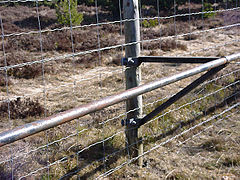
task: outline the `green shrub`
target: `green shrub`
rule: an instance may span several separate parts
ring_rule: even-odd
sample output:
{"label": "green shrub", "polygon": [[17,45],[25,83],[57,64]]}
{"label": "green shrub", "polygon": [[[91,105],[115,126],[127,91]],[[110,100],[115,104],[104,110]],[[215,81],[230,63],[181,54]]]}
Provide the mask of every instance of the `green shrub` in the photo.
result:
{"label": "green shrub", "polygon": [[[208,3],[204,3],[204,12],[213,11],[214,11],[214,9],[212,5],[213,4]],[[209,18],[214,16],[216,14],[213,12],[209,12],[211,13],[204,13],[203,17],[205,18]]]}
{"label": "green shrub", "polygon": [[44,0],[45,1],[40,1],[39,4],[39,6],[43,6],[50,7],[52,9],[56,8],[55,7],[55,4],[57,0],[52,1]]}
{"label": "green shrub", "polygon": [[74,25],[80,25],[83,20],[83,14],[78,12],[77,9],[77,0],[60,0],[59,3],[56,4],[56,11],[58,22],[63,25],[70,25],[70,18],[69,7],[69,3],[70,3],[71,21],[73,26]]}
{"label": "green shrub", "polygon": [[148,20],[143,20],[142,23],[143,27],[148,28],[152,27],[156,27],[159,23],[158,24],[158,19],[152,19]]}

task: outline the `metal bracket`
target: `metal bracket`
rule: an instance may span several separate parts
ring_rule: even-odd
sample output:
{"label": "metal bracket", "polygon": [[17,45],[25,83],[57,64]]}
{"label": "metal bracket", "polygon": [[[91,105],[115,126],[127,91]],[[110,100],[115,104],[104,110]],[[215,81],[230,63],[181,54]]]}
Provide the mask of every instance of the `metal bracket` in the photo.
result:
{"label": "metal bracket", "polygon": [[[186,87],[171,98],[167,101],[155,109],[155,110],[144,117],[143,118],[124,120],[121,121],[122,126],[130,126],[128,125],[135,126],[139,126],[139,127],[147,122],[162,111],[178,100],[184,96],[189,92],[207,79],[212,75],[216,73],[226,66],[222,65],[211,70]],[[122,58],[121,61],[122,65],[124,65],[128,67],[135,67],[139,66],[142,62],[153,63],[206,63],[220,58],[216,57],[172,57],[152,56],[141,56],[143,57],[127,58]]]}
{"label": "metal bracket", "polygon": [[121,64],[128,67],[136,67],[140,65],[141,63],[141,61],[140,63],[138,58],[122,58],[121,60]]}
{"label": "metal bracket", "polygon": [[135,118],[131,118],[133,119],[122,119],[121,121],[121,125],[124,126],[130,125],[133,126],[139,126],[139,124],[141,119]]}

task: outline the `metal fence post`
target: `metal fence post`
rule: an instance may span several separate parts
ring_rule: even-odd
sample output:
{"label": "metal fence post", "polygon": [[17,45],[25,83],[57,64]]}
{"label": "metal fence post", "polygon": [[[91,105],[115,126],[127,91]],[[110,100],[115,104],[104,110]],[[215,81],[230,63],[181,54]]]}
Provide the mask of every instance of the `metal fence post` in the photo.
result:
{"label": "metal fence post", "polygon": [[[125,53],[125,57],[136,57],[140,56],[140,43],[136,43],[140,41],[140,30],[139,15],[138,0],[123,0],[123,4],[124,20],[130,19],[129,21],[125,21],[124,25],[125,27],[125,43],[133,43],[133,44],[126,46]],[[126,144],[129,154],[131,158],[136,157],[144,150],[138,148],[142,148],[141,141],[138,135],[138,128],[133,128],[135,127],[131,123],[127,123],[126,127],[126,132],[127,144]],[[142,114],[142,96],[138,96],[131,99],[126,102],[126,111],[130,113],[127,114],[127,122],[134,119],[141,118]],[[141,70],[139,66],[134,67],[128,67],[125,72],[126,84],[126,90],[134,87],[139,86],[141,79]],[[143,163],[139,162],[139,166]],[[141,157],[139,161],[142,161]]]}

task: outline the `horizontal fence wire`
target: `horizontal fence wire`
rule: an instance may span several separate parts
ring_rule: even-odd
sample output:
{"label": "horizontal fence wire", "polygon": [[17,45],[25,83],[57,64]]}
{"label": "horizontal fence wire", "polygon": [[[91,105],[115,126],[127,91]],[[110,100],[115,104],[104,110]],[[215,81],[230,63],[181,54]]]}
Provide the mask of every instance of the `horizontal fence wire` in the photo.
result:
{"label": "horizontal fence wire", "polygon": [[228,112],[234,108],[237,108],[240,104],[240,103],[237,103],[235,104],[222,112],[221,113],[210,118],[194,126],[171,138],[155,146],[149,150],[145,152],[140,156],[134,158],[124,163],[119,166],[118,166],[115,168],[110,170],[103,174],[98,177],[98,178],[105,177],[111,174],[124,166],[133,162],[134,161],[135,161],[142,156],[143,156],[149,153],[166,144],[188,132],[204,124],[209,122],[210,121],[223,115]]}
{"label": "horizontal fence wire", "polygon": [[53,0],[1,0],[0,3],[4,4],[9,3],[24,3],[31,2],[29,3],[36,2],[42,2],[46,1],[49,2],[53,2]]}
{"label": "horizontal fence wire", "polygon": [[[197,102],[202,100],[210,96],[219,92],[219,91],[223,91],[223,90],[235,85],[235,84],[239,84],[239,81],[236,82],[231,84],[230,84],[227,86],[218,90],[217,91],[210,94],[208,94],[203,97],[199,99],[197,99],[189,103],[185,104],[181,106],[176,109],[171,110],[160,116],[162,117],[167,114],[171,112],[176,111],[188,105],[190,105]],[[100,144],[104,141],[106,141],[112,138],[120,133],[122,133],[125,131],[120,131],[112,136],[107,138],[102,141],[97,142],[86,147],[77,153],[77,154],[84,151],[85,150],[98,144]],[[71,157],[65,157],[55,162],[50,164],[50,165],[33,172],[30,174],[28,174],[28,176],[48,167],[52,166],[58,163],[63,163],[65,158],[66,159],[70,158]],[[223,77],[218,77],[215,79],[208,82],[204,84],[203,85],[203,86],[208,83],[212,81],[215,81],[219,79],[227,76],[234,73],[238,72],[240,70],[233,72],[232,72],[226,75],[221,76]],[[62,140],[64,140],[68,138],[67,136],[66,138],[64,138],[48,144],[48,146],[49,146]],[[41,147],[37,149],[36,149],[25,154],[26,155],[32,152],[39,150],[40,148],[44,148],[45,147]],[[86,130],[82,130],[82,131],[78,133],[80,133],[85,131]],[[153,119],[152,121],[156,120],[157,119]],[[0,162],[3,163],[5,163],[4,162]],[[151,123],[150,121],[149,123]],[[72,134],[71,136],[73,136]],[[7,160],[9,161],[11,160]]]}
{"label": "horizontal fence wire", "polygon": [[[161,20],[172,19],[178,17],[184,17],[196,15],[202,15],[212,13],[218,13],[232,11],[239,10],[240,8],[240,7],[236,7],[236,8],[227,9],[211,11],[201,12],[194,13],[178,14],[170,16],[165,17],[161,17],[143,18],[130,19],[126,19],[119,21],[106,22],[102,22],[95,24],[83,25],[79,26],[75,26],[71,27],[74,29],[83,28],[88,28],[96,26],[101,26],[106,25],[117,24],[121,23],[134,21],[137,20],[156,20],[154,19]],[[24,32],[18,33],[7,34],[3,35],[6,37],[15,36],[27,35],[32,34],[38,34],[39,32],[37,31],[32,31],[28,32]],[[64,28],[59,28],[43,30],[40,32],[44,33],[52,32],[57,31],[70,30],[70,27],[62,27]]]}
{"label": "horizontal fence wire", "polygon": [[[85,23],[78,25],[73,24],[74,15],[71,11],[70,0],[66,1],[69,7],[67,12],[70,17],[70,25],[48,27],[44,26],[46,15],[42,15],[40,11],[46,10],[46,3],[58,3],[50,0],[45,1],[39,0],[4,0],[0,2],[0,7],[13,8],[5,15],[0,12],[1,26],[1,59],[6,59],[6,63],[0,62],[0,111],[4,116],[0,115],[0,132],[40,119],[49,115],[58,113],[89,102],[123,91],[125,87],[124,72],[130,67],[125,67],[118,63],[113,65],[108,63],[110,59],[117,58],[119,62],[125,56],[124,49],[132,45],[141,44],[143,55],[172,56],[208,56],[223,57],[239,52],[239,4],[238,0],[225,2],[216,0],[215,3],[201,2],[195,3],[189,0],[184,4],[178,5],[176,0],[171,1],[173,5],[166,14],[156,0],[156,7],[140,2],[140,17],[135,19],[124,19],[120,0],[118,4],[119,16],[111,18],[103,13],[112,13],[101,2],[96,0],[90,6],[80,5],[87,10],[83,12]],[[140,158],[144,157],[144,171],[148,171],[148,163],[150,156],[157,154],[159,149],[167,150],[168,144],[172,144],[170,149],[177,154],[192,143],[196,143],[196,138],[204,139],[207,133],[223,122],[231,124],[230,118],[236,118],[239,114],[239,83],[239,60],[228,63],[225,68],[184,97],[149,121],[139,130],[142,136],[138,143],[143,142],[145,151],[136,157],[129,157],[129,148],[136,144],[128,144],[125,135],[128,131],[122,125],[128,114],[135,112],[138,108],[125,112],[125,104],[121,103],[90,114],[84,117],[37,134],[0,148],[0,179],[26,179],[30,178],[49,179],[60,179],[71,178],[78,179],[91,178],[95,179],[136,177],[136,167],[130,165]],[[144,115],[148,114],[155,108],[166,101],[187,85],[196,79],[200,74],[143,95],[143,107]],[[172,76],[198,66],[187,64],[160,64],[142,63],[143,84],[156,79]],[[24,16],[26,21],[36,16],[38,24],[37,28],[27,27],[10,32],[5,30],[11,23],[16,25],[15,19],[5,20],[18,7],[25,7],[37,12],[34,16],[28,15]],[[72,51],[44,50],[44,37],[58,32],[63,33],[69,32],[69,47]],[[23,37],[30,38],[30,43],[32,35],[40,37],[38,50],[29,49],[25,57],[28,61],[19,61],[21,57],[16,56],[16,62],[12,63],[10,55],[27,51],[20,48],[23,42],[17,39]],[[129,43],[124,43],[124,23],[140,21],[141,40]],[[95,33],[96,38],[92,42],[92,47],[85,46],[81,50],[77,49],[78,42],[73,32],[86,32],[85,29]],[[19,78],[13,76],[17,73],[30,68],[37,65],[41,66],[41,75],[36,78]],[[110,26],[109,33],[119,38],[114,44],[103,43],[105,34],[101,34],[101,28]],[[90,61],[95,61],[94,65],[88,67],[84,65],[78,66],[78,60],[92,54]],[[44,113],[31,116],[31,106],[39,106],[42,105]],[[162,178],[173,178],[176,170],[169,168]],[[16,40],[17,48],[11,51],[6,48],[11,40]],[[182,30],[177,23],[186,23],[190,28],[186,31]],[[172,45],[169,50],[162,50],[165,42]],[[217,167],[213,167],[224,175],[226,169]],[[210,26],[217,18],[222,20],[219,24]],[[112,25],[118,27],[118,32],[111,32]],[[195,19],[199,21],[200,29],[193,23]],[[162,34],[164,28],[174,32]],[[93,17],[84,16],[88,11],[92,13]],[[162,165],[167,157],[163,156],[163,162],[157,162]],[[240,165],[239,164],[232,166],[232,171]],[[154,31],[158,35],[151,35]],[[181,50],[181,46],[187,46]],[[189,174],[190,178],[194,171]],[[32,100],[37,99],[38,103]]]}
{"label": "horizontal fence wire", "polygon": [[[167,114],[173,111],[176,111],[182,108],[195,103],[202,100],[223,90],[235,85],[239,83],[239,81],[237,81],[223,88],[218,89],[217,91],[213,92],[191,102],[185,104],[181,106],[176,109],[173,109],[169,111],[162,115],[160,116],[162,117]],[[75,136],[87,130],[88,129],[83,129],[83,130],[60,139],[56,140],[45,145],[29,151],[29,152],[24,153],[20,156],[25,156],[40,149],[46,148],[46,146],[50,146],[61,141],[66,140],[71,137]],[[202,87],[207,84],[211,83],[218,80],[234,74],[235,73],[239,73],[240,70],[236,70],[234,71],[217,77],[200,85],[200,87]],[[100,122],[99,125],[105,124],[111,121],[113,121],[122,117],[126,116],[127,114],[135,111],[139,109],[133,109],[133,110],[126,112],[110,119],[105,120],[104,122]],[[172,94],[172,96],[168,96],[157,100],[143,105],[145,107],[151,106],[157,103],[165,100],[173,96]],[[0,164],[11,161],[11,159],[9,159],[7,160],[1,161]],[[11,158],[14,159],[21,157],[19,156],[16,156]],[[92,146],[94,145],[89,145],[88,148]],[[155,119],[151,120],[154,121]],[[147,122],[150,123],[152,122]],[[106,140],[107,141],[108,137]]]}
{"label": "horizontal fence wire", "polygon": [[96,49],[91,50],[87,51],[74,53],[70,54],[62,55],[64,56],[59,56],[51,58],[46,58],[42,60],[40,60],[19,64],[8,66],[0,67],[0,71],[5,71],[14,68],[18,68],[31,65],[50,62],[69,58],[82,55],[90,54],[95,52],[109,50],[124,47],[140,43],[143,43],[156,41],[163,40],[171,38],[176,38],[183,37],[189,35],[196,35],[202,33],[210,32],[213,31],[220,30],[237,27],[240,26],[240,23],[236,23],[236,24],[229,25],[216,28],[198,31],[196,31],[189,33],[180,34],[171,36],[163,37],[152,39],[139,41],[130,43],[126,43],[118,45],[107,47]]}
{"label": "horizontal fence wire", "polygon": [[[209,50],[214,49],[225,46],[230,45],[234,43],[236,43],[240,41],[240,40],[235,40],[229,41],[222,44],[211,46],[204,48],[199,49],[194,51],[182,53],[178,55],[180,56],[184,56],[189,55],[200,52]],[[87,74],[93,77],[82,79],[77,80],[71,83],[62,83],[62,84],[55,87],[47,88],[46,90],[48,91],[55,90],[59,89],[63,87],[67,87],[75,85],[76,87],[76,84],[85,81],[89,81],[97,78],[99,76],[91,72],[91,74]],[[22,96],[15,96],[8,99],[10,100],[0,100],[0,102],[5,102],[14,100],[18,98],[29,97],[40,94],[40,92],[36,92],[34,93],[29,94],[25,94]],[[115,70],[111,70],[111,72],[102,72],[102,75],[107,74],[111,74],[118,73],[122,72],[122,69],[119,69]],[[125,70],[128,68],[124,68]],[[235,63],[238,64],[238,62]]]}

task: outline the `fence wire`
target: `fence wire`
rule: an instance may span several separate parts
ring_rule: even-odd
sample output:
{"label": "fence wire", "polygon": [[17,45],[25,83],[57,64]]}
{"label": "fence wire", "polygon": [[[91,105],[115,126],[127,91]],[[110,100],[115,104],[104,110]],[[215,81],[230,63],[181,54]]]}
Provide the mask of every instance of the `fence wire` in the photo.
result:
{"label": "fence wire", "polygon": [[[168,2],[173,6],[166,10],[158,0],[154,3],[139,2],[140,6],[140,19],[124,19],[121,0],[117,4],[117,8],[112,10],[116,4],[104,4],[96,0],[88,6],[79,1],[77,12],[83,13],[83,22],[79,24],[74,24],[75,13],[72,9],[73,0],[67,0],[66,15],[69,19],[69,24],[61,24],[57,16],[56,7],[57,2],[49,0],[1,0],[0,5],[1,39],[0,74],[0,132],[55,114],[109,95],[125,90],[124,73],[127,68],[121,65],[121,60],[125,55],[124,51],[127,46],[141,43],[141,56],[188,56],[223,57],[240,51],[239,42],[240,9],[238,0],[226,1],[215,0],[198,2],[189,0],[183,3],[173,0]],[[144,150],[143,154],[131,159],[128,154],[128,148],[135,145],[131,144],[126,147],[125,127],[121,124],[128,114],[137,110],[136,108],[125,113],[125,104],[121,103],[104,109],[73,121],[26,138],[0,148],[0,179],[101,179],[106,177],[118,179],[137,177],[144,177],[152,179],[174,179],[178,177],[201,178],[208,177],[210,173],[213,178],[228,176],[234,178],[240,178],[239,170],[240,164],[238,140],[240,130],[239,123],[240,73],[239,60],[230,63],[222,70],[140,128]],[[149,113],[156,107],[165,102],[186,86],[200,76],[197,75],[143,95],[143,111],[145,115]],[[158,78],[168,77],[197,66],[192,64],[142,63],[142,84]],[[141,41],[136,42],[124,43],[124,22],[140,20]],[[135,161],[143,157],[145,162],[142,168],[135,166]],[[185,167],[192,157],[197,160],[192,167]],[[113,15],[117,10],[119,15]]]}

